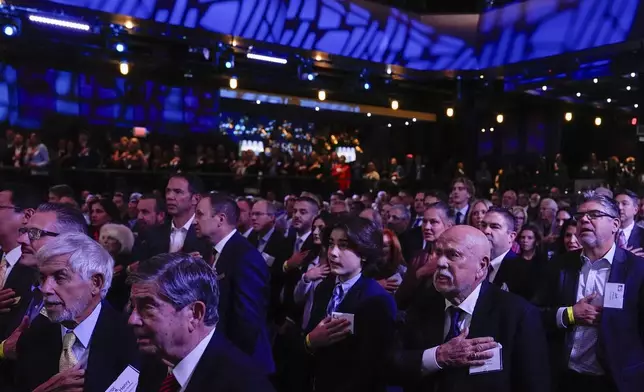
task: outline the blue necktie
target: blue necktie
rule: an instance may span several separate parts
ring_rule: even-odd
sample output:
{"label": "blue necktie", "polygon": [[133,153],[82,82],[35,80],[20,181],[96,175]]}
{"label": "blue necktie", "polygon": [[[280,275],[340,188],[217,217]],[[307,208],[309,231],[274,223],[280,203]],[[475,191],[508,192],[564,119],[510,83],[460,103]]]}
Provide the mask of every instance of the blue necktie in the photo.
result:
{"label": "blue necktie", "polygon": [[447,335],[444,340],[444,343],[456,337],[461,333],[460,329],[458,325],[462,311],[462,309],[452,306],[447,309],[449,313],[450,317],[450,327]]}
{"label": "blue necktie", "polygon": [[338,307],[343,299],[344,295],[344,291],[341,284],[337,284],[334,289],[333,291],[333,295],[327,307],[327,316],[333,314],[331,313],[335,312]]}

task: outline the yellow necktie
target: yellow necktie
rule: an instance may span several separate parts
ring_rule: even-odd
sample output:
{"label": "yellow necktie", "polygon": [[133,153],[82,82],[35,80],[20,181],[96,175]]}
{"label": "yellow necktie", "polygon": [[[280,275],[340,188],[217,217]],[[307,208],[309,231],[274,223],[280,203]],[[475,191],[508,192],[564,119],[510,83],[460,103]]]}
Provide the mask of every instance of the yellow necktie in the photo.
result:
{"label": "yellow necktie", "polygon": [[0,263],[0,289],[4,288],[5,282],[6,284],[7,274],[8,264],[6,258],[6,254],[4,254]]}
{"label": "yellow necktie", "polygon": [[76,340],[76,336],[73,331],[69,331],[64,335],[63,340],[63,346],[61,356],[59,362],[59,371],[62,372],[72,368],[79,362],[73,352],[72,348]]}

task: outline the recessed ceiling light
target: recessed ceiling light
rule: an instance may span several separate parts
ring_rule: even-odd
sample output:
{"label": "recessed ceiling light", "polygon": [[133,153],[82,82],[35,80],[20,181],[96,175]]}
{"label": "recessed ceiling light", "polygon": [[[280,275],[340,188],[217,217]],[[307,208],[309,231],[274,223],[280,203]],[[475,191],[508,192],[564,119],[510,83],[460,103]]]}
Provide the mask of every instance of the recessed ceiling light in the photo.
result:
{"label": "recessed ceiling light", "polygon": [[637,77],[636,76],[636,73],[634,72],[633,72],[629,75],[633,78]]}
{"label": "recessed ceiling light", "polygon": [[611,98],[607,98],[606,101],[607,103],[611,103],[612,101],[612,99]]}
{"label": "recessed ceiling light", "polygon": [[627,86],[626,89],[628,91],[632,90],[631,89],[631,86]]}
{"label": "recessed ceiling light", "polygon": [[594,84],[598,83],[598,78],[594,78],[593,81],[593,83],[596,83]]}
{"label": "recessed ceiling light", "polygon": [[636,108],[636,109],[640,106],[637,104],[638,103],[634,104],[634,108]]}
{"label": "recessed ceiling light", "polygon": [[543,86],[542,87],[542,91],[547,91],[548,87],[545,85]]}
{"label": "recessed ceiling light", "polygon": [[579,92],[577,92],[576,95],[577,97],[581,97],[581,93]]}

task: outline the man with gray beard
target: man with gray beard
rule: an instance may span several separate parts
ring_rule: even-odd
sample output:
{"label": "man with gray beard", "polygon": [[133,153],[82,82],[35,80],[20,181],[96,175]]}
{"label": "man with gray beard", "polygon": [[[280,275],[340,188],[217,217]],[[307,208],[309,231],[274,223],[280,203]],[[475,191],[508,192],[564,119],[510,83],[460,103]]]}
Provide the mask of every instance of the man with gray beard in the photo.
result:
{"label": "man with gray beard", "polygon": [[111,285],[114,262],[111,256],[96,242],[83,233],[69,233],[57,236],[37,251],[40,288],[44,302],[44,312],[34,320],[18,341],[16,370],[17,390],[38,392],[65,391],[104,392],[130,364],[138,364],[136,343],[132,332],[127,325],[127,319],[112,308],[104,299]]}

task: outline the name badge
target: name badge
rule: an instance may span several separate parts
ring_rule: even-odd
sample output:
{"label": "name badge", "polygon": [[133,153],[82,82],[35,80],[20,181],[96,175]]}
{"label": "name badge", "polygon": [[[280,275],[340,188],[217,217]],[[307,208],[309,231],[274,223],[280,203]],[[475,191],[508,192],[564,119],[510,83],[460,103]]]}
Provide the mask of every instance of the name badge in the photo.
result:
{"label": "name badge", "polygon": [[493,355],[493,357],[486,360],[484,364],[480,366],[470,366],[469,370],[469,374],[475,374],[499,371],[503,370],[502,359],[502,345],[499,343],[497,343],[497,347],[494,348],[485,352],[489,353],[490,351]]}
{"label": "name badge", "polygon": [[603,308],[623,309],[623,304],[625,289],[625,284],[621,283],[606,283],[605,290],[604,301]]}
{"label": "name badge", "polygon": [[339,319],[346,320],[350,322],[349,329],[351,334],[355,334],[354,327],[354,314],[336,312],[332,312],[331,316],[333,320],[334,319]]}
{"label": "name badge", "polygon": [[130,365],[128,366],[111,385],[107,388],[106,392],[135,392],[137,388],[139,376],[139,371]]}

